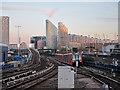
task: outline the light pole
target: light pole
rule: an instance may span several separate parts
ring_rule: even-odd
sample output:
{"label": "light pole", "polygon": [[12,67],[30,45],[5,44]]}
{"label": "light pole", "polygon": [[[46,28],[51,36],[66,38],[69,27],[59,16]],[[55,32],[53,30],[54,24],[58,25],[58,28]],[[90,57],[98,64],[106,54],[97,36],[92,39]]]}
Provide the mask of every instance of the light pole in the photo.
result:
{"label": "light pole", "polygon": [[105,38],[102,42],[103,44],[103,50],[102,51],[104,55],[105,48],[104,45],[106,41],[105,42]]}
{"label": "light pole", "polygon": [[20,40],[19,29],[21,26],[18,25],[14,26],[18,28],[18,57],[20,53],[19,54],[20,44]]}
{"label": "light pole", "polygon": [[90,35],[88,35],[89,41],[89,55],[90,53]]}

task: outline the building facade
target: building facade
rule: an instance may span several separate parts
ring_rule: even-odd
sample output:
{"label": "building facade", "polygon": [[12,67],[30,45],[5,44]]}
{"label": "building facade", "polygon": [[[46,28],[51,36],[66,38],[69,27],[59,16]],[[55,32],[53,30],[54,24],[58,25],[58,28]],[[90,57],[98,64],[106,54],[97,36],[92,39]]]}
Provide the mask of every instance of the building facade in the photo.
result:
{"label": "building facade", "polygon": [[0,60],[1,62],[4,61],[8,60],[8,51],[9,37],[9,17],[7,16],[0,16]]}
{"label": "building facade", "polygon": [[66,47],[67,49],[68,45],[68,30],[65,25],[61,22],[59,22],[58,25],[58,48],[61,49],[61,47]]}
{"label": "building facade", "polygon": [[35,49],[39,49],[40,47],[40,41],[45,43],[45,47],[46,45],[46,37],[44,36],[32,36],[30,40],[30,43],[33,44]]}
{"label": "building facade", "polygon": [[36,48],[40,49],[44,48],[46,45],[46,37],[41,38],[37,43],[37,45],[38,47]]}
{"label": "building facade", "polygon": [[25,42],[21,42],[20,45],[20,49],[27,49],[27,46]]}
{"label": "building facade", "polygon": [[0,19],[0,26],[2,26],[1,29],[2,34],[1,32],[1,38],[0,43],[7,44],[9,44],[9,17],[7,16],[1,16]]}
{"label": "building facade", "polygon": [[46,20],[46,45],[48,48],[55,49],[57,48],[57,29],[55,25],[51,22],[48,20]]}
{"label": "building facade", "polygon": [[[8,44],[8,48],[11,49],[18,49],[18,45],[19,44]],[[20,44],[20,48],[19,49],[27,49],[27,46],[25,42],[21,42]]]}
{"label": "building facade", "polygon": [[18,49],[17,45],[18,46],[19,45],[15,44],[9,44],[8,47],[10,49]]}

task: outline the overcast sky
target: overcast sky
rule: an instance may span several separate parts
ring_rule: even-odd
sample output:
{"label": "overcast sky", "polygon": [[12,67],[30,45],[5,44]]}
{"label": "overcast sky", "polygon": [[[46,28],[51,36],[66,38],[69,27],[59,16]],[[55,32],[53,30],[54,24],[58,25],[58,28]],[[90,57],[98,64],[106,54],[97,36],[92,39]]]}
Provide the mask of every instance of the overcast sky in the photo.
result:
{"label": "overcast sky", "polygon": [[55,2],[57,3],[51,2],[9,2],[6,2],[2,3],[2,15],[5,16],[9,16],[10,18],[10,43],[18,43],[17,32],[17,28],[14,26],[18,25],[22,26],[20,29],[20,31],[21,41],[25,41],[25,42],[29,43],[29,40],[32,35],[46,35],[46,29],[45,20],[48,19],[57,27],[58,27],[58,22],[63,22],[68,29],[69,34],[70,33],[73,33],[79,35],[87,35],[94,36],[94,34],[99,34],[102,39],[103,37],[103,32],[106,36],[106,38],[114,39],[115,33],[118,34],[118,3],[116,2]]}

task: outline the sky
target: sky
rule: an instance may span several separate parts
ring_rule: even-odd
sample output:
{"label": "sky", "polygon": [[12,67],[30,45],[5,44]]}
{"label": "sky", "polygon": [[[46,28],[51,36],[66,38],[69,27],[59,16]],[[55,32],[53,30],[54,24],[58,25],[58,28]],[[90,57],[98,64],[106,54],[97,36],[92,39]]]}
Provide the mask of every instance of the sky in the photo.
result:
{"label": "sky", "polygon": [[46,35],[46,25],[45,20],[48,19],[57,27],[58,27],[58,22],[63,22],[68,29],[68,32],[72,34],[82,35],[87,36],[89,35],[94,37],[96,33],[100,35],[100,38],[103,38],[103,33],[105,34],[106,38],[113,39],[114,39],[115,33],[117,36],[118,32],[118,3],[116,2],[2,2],[2,16],[9,16],[10,18],[10,43],[18,43],[18,28],[15,26],[17,25],[21,26],[20,31],[20,35],[22,43],[23,41],[27,43],[28,44],[31,36],[40,35]]}

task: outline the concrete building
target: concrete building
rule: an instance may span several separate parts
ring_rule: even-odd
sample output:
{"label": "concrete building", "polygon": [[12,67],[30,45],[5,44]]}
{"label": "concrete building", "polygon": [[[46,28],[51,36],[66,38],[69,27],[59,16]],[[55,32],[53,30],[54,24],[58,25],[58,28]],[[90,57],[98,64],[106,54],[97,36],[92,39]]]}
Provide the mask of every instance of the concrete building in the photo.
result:
{"label": "concrete building", "polygon": [[61,47],[66,47],[67,49],[68,45],[68,30],[65,25],[61,22],[59,22],[58,25],[58,48],[61,49]]}
{"label": "concrete building", "polygon": [[70,49],[72,50],[72,48],[79,48],[77,49],[81,48],[81,43],[77,42],[68,42],[69,48]]}
{"label": "concrete building", "polygon": [[49,48],[53,49],[57,48],[57,29],[55,25],[51,22],[48,20],[46,20],[46,46]]}
{"label": "concrete building", "polygon": [[77,42],[80,42],[80,39],[78,34],[77,37]]}
{"label": "concrete building", "polygon": [[42,40],[40,41],[45,41],[46,44],[46,37],[44,36],[32,36],[30,40],[30,43],[33,44],[34,44],[34,48],[37,49],[38,49],[39,46],[37,45],[39,45],[38,42],[38,41]]}
{"label": "concrete building", "polygon": [[111,52],[112,49],[117,49],[116,45],[108,45],[104,47],[102,47],[102,52],[104,49],[104,52],[109,52],[107,53]]}
{"label": "concrete building", "polygon": [[40,49],[44,48],[46,45],[46,37],[41,38],[40,40],[38,40],[37,44],[37,48]]}
{"label": "concrete building", "polygon": [[0,62],[7,61],[8,59],[8,48],[7,44],[0,44]]}
{"label": "concrete building", "polygon": [[68,40],[70,43],[71,39],[71,34],[68,34]]}
{"label": "concrete building", "polygon": [[85,47],[84,46],[84,39],[83,35],[80,35],[80,38],[81,48]]}
{"label": "concrete building", "polygon": [[[8,48],[11,49],[18,49],[18,44],[8,44]],[[20,43],[20,49],[27,49],[27,46],[25,42],[21,42],[23,43]]]}
{"label": "concrete building", "polygon": [[9,17],[7,16],[0,16],[0,62],[8,60],[8,51],[9,37]]}
{"label": "concrete building", "polygon": [[7,16],[0,16],[0,26],[2,34],[1,32],[1,38],[0,43],[7,44],[9,44],[9,17]]}
{"label": "concrete building", "polygon": [[10,49],[18,49],[17,44],[9,44],[8,47]]}
{"label": "concrete building", "polygon": [[73,34],[71,34],[71,40],[73,43]]}
{"label": "concrete building", "polygon": [[118,39],[119,49],[120,47],[120,30],[118,30]]}
{"label": "concrete building", "polygon": [[73,34],[73,42],[75,42],[76,36],[77,35]]}
{"label": "concrete building", "polygon": [[20,43],[20,49],[27,49],[27,46],[25,42],[21,42],[23,43]]}

